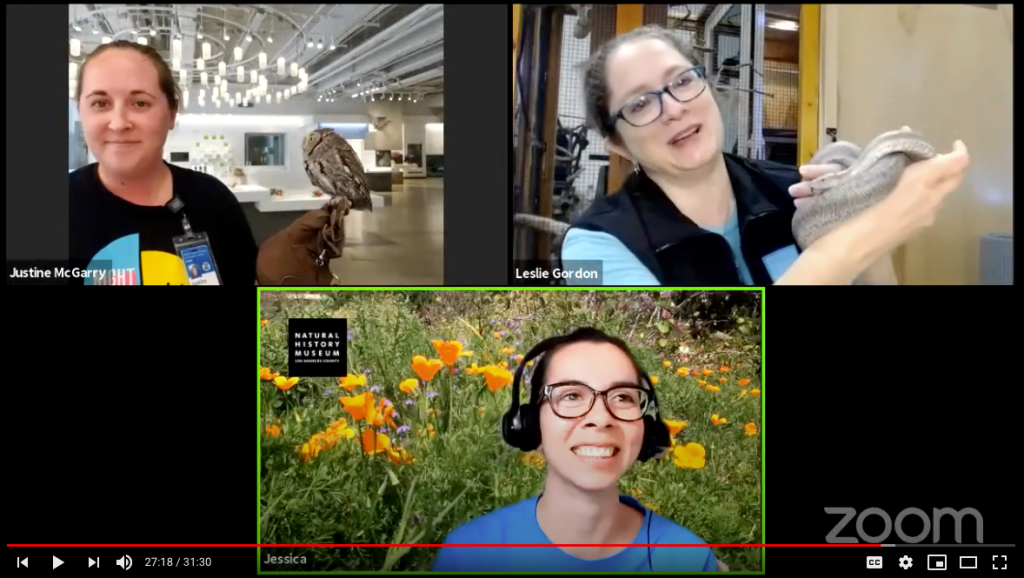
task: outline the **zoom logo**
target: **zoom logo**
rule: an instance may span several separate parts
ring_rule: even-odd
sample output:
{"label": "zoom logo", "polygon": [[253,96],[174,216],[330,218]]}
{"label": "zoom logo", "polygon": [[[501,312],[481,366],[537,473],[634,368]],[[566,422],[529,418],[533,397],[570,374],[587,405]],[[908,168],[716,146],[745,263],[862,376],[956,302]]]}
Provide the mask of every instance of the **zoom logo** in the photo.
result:
{"label": "zoom logo", "polygon": [[[983,543],[983,520],[981,515],[974,507],[955,510],[951,508],[933,509],[931,518],[925,511],[918,508],[908,508],[899,512],[894,521],[887,512],[879,508],[868,508],[858,513],[855,508],[835,508],[825,507],[826,514],[836,514],[844,516],[826,536],[827,543],[858,543],[858,538],[838,536],[856,517],[855,528],[860,541],[871,543],[880,543],[889,538],[895,526],[895,533],[903,543],[920,543],[925,541],[934,527],[931,543],[939,544],[943,543],[940,537],[940,523],[943,518],[952,516],[955,522],[955,543],[961,543],[962,531],[962,521],[965,516],[972,516],[976,523],[977,544]],[[874,536],[868,534],[864,528],[865,520],[873,516],[880,518],[885,526],[881,534]],[[924,528],[916,535],[908,535],[903,528],[903,523],[909,517],[919,518]],[[916,528],[917,521],[912,524]]]}

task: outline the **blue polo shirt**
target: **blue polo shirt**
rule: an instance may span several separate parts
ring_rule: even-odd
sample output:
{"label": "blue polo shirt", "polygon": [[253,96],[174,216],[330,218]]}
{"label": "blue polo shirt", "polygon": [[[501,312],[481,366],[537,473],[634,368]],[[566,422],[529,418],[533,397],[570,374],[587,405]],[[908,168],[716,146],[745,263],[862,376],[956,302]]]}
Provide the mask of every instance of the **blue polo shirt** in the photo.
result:
{"label": "blue polo shirt", "polygon": [[[440,548],[432,569],[436,571],[509,572],[634,572],[647,571],[668,572],[717,571],[716,558],[709,547],[631,547],[606,558],[595,560],[584,560],[571,555],[556,547],[444,547]],[[505,507],[465,523],[454,529],[443,544],[553,544],[539,526],[536,514],[538,496]],[[620,501],[644,513],[644,524],[632,544],[707,544],[689,530],[645,508],[630,496],[620,496]],[[650,540],[648,543],[648,523],[650,523]]]}

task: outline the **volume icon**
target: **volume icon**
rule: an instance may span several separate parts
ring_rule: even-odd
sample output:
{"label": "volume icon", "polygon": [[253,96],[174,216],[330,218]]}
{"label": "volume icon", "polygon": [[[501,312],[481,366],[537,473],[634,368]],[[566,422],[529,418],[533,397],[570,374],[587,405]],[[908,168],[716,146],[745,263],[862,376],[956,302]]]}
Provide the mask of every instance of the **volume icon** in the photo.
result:
{"label": "volume icon", "polygon": [[116,560],[116,565],[126,570],[130,569],[132,566],[132,560],[130,556],[126,555]]}

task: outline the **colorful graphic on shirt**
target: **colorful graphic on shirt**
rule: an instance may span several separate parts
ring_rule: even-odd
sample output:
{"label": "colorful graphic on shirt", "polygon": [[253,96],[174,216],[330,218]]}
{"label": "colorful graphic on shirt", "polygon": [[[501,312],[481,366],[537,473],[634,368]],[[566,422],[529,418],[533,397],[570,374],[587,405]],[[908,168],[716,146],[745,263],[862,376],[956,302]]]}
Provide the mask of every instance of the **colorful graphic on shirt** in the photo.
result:
{"label": "colorful graphic on shirt", "polygon": [[89,285],[189,285],[183,261],[176,255],[158,251],[141,251],[139,234],[131,234],[113,241],[95,255],[89,265],[88,270],[106,271],[102,278],[86,278],[85,283]]}

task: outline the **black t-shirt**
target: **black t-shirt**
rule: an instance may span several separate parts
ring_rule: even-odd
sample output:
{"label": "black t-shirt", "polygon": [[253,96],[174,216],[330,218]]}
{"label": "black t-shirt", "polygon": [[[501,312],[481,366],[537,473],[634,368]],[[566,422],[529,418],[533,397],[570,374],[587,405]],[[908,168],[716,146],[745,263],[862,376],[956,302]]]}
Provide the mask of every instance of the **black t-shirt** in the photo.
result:
{"label": "black t-shirt", "polygon": [[[135,205],[111,193],[98,178],[98,164],[91,164],[70,173],[70,259],[83,263],[105,261],[101,269],[113,268],[113,277],[102,283],[86,281],[90,284],[147,285],[189,285],[189,273],[174,248],[173,238],[184,234],[182,219],[168,208]],[[222,285],[254,285],[258,248],[238,200],[227,186],[212,176],[168,164],[172,177],[174,195],[184,203],[183,211],[194,233],[207,233]]]}

